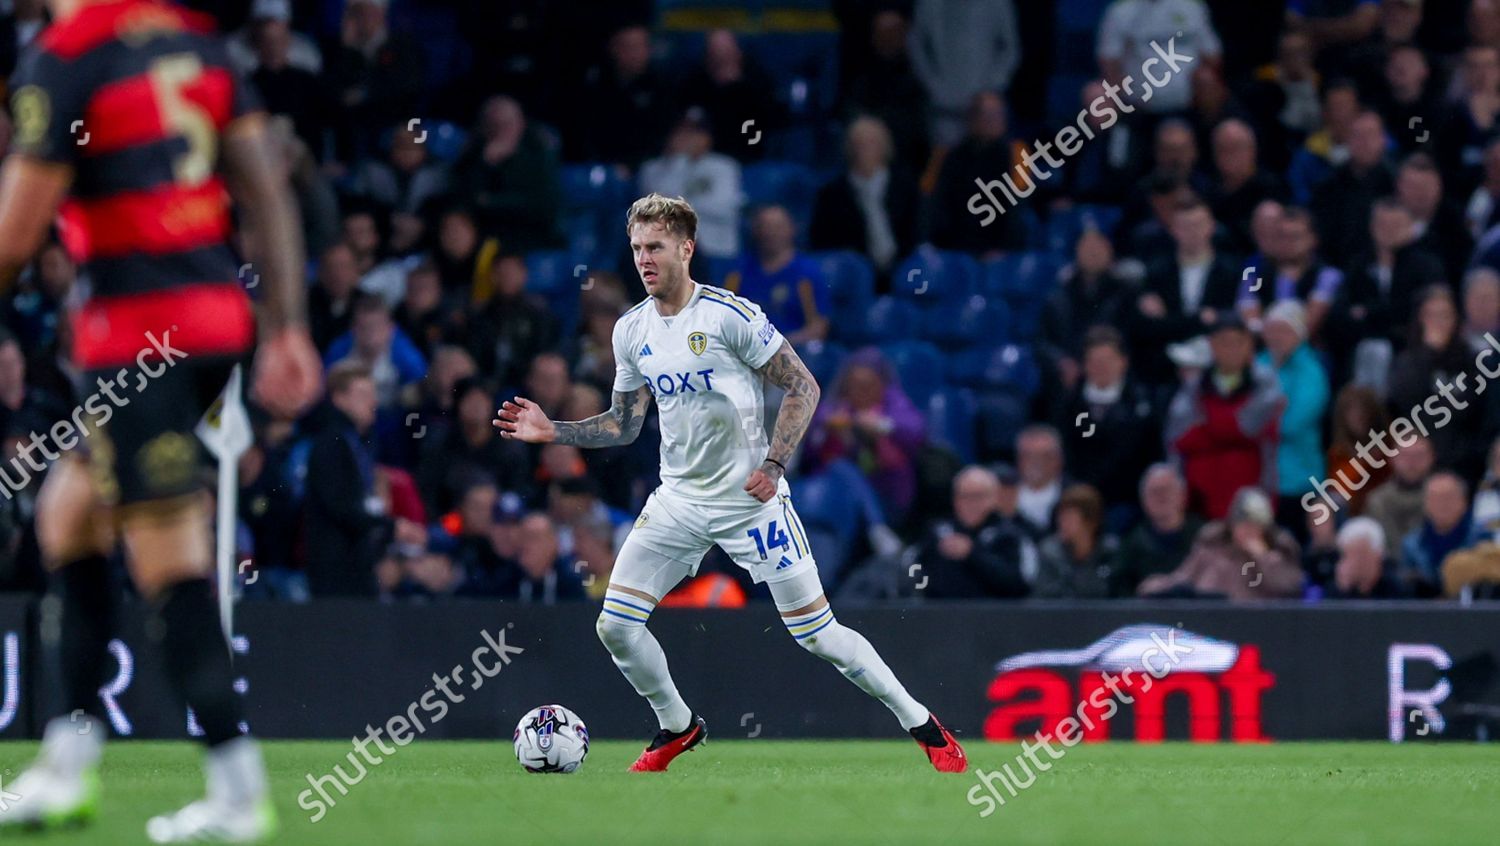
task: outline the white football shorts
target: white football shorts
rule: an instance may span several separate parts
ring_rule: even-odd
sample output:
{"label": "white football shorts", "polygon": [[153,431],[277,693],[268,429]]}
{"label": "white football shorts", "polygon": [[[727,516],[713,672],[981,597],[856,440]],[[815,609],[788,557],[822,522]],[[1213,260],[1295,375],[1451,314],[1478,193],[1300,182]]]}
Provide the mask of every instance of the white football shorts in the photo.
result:
{"label": "white football shorts", "polygon": [[806,531],[791,501],[789,484],[781,479],[777,496],[763,504],[746,495],[747,503],[708,503],[689,500],[660,487],[651,494],[617,557],[610,579],[610,584],[638,589],[660,600],[685,577],[695,574],[710,546],[717,545],[737,564],[748,571],[755,583],[784,581],[817,569]]}

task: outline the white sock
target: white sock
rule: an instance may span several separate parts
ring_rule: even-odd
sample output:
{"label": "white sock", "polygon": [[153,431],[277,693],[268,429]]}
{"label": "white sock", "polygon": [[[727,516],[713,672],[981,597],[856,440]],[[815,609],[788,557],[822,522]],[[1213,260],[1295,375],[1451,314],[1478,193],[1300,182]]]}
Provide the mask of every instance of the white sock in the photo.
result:
{"label": "white sock", "polygon": [[883,702],[895,715],[903,728],[909,730],[925,723],[930,716],[928,710],[908,693],[868,641],[856,631],[843,626],[835,619],[830,605],[825,605],[822,609],[795,617],[782,617],[784,623],[796,641],[810,652],[829,661],[847,678],[867,693]]}
{"label": "white sock", "polygon": [[665,655],[658,642],[644,625],[655,605],[636,596],[612,591],[606,593],[603,608],[596,627],[599,637],[611,654],[616,665],[635,688],[651,705],[663,730],[680,733],[688,728],[692,715],[671,679]]}
{"label": "white sock", "polygon": [[268,794],[268,781],[260,751],[255,741],[250,736],[240,736],[208,750],[205,765],[209,797],[237,806],[254,806]]}
{"label": "white sock", "polygon": [[49,721],[45,729],[39,760],[55,774],[68,778],[78,778],[84,771],[99,765],[108,729],[99,721],[87,715],[81,715],[76,719],[69,717],[58,717]]}

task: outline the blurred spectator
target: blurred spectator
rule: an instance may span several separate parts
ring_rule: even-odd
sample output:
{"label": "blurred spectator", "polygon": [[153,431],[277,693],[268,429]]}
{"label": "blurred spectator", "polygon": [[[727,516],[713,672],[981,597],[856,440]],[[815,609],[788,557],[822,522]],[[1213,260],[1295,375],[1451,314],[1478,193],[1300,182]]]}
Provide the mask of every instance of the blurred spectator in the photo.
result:
{"label": "blurred spectator", "polygon": [[496,96],[484,103],[479,123],[467,149],[453,165],[451,181],[464,203],[474,209],[481,232],[501,238],[506,251],[519,252],[557,247],[562,243],[560,232],[561,193],[556,153],[547,146],[537,129],[529,125],[518,101],[506,96]]}
{"label": "blurred spectator", "polygon": [[322,56],[310,38],[291,30],[289,0],[255,0],[250,23],[227,40],[227,47],[231,61],[254,86],[268,113],[289,116],[298,135],[312,151],[323,152],[323,133],[331,113],[326,92],[318,80],[322,70]]}
{"label": "blurred spectator", "polygon": [[927,131],[927,94],[914,69],[909,50],[909,20],[895,9],[874,11],[870,27],[870,55],[859,69],[845,78],[849,116],[872,115],[887,127],[892,137],[896,161],[912,174],[923,173],[930,150]]}
{"label": "blurred spectator", "polygon": [[[1405,159],[1398,170],[1396,182],[1396,197],[1414,216],[1417,235],[1417,244],[1441,259],[1451,281],[1459,279],[1468,265],[1475,246],[1467,231],[1462,213],[1444,194],[1443,176],[1430,157],[1423,153],[1415,153]],[[1478,179],[1471,179],[1458,184],[1473,185]]]}
{"label": "blurred spectator", "polygon": [[1262,330],[1265,349],[1257,358],[1257,365],[1276,373],[1283,404],[1279,422],[1276,465],[1278,523],[1305,543],[1305,519],[1300,507],[1302,496],[1312,490],[1316,480],[1324,478],[1326,470],[1322,436],[1322,424],[1330,398],[1328,375],[1318,356],[1307,342],[1304,309],[1295,301],[1284,301],[1273,306],[1267,313]]}
{"label": "blurred spectator", "polygon": [[0,322],[13,333],[23,349],[32,354],[56,344],[60,322],[66,321],[66,305],[78,278],[77,266],[62,245],[56,242],[48,242],[38,253],[28,273],[23,274],[16,288],[6,295],[0,308]]}
{"label": "blurred spectator", "polygon": [[424,423],[451,422],[456,404],[454,389],[460,380],[477,376],[478,370],[471,356],[459,346],[445,345],[435,349],[427,377],[421,385],[420,407]]}
{"label": "blurred spectator", "polygon": [[1473,521],[1468,500],[1468,486],[1457,474],[1439,470],[1427,479],[1423,491],[1422,523],[1404,537],[1401,547],[1401,563],[1404,579],[1418,597],[1432,597],[1440,593],[1442,564],[1450,554],[1470,548],[1488,537]]}
{"label": "blurred spectator", "polygon": [[1440,118],[1434,132],[1437,150],[1436,157],[1447,179],[1458,185],[1472,185],[1480,180],[1485,147],[1497,137],[1497,119],[1500,115],[1500,47],[1487,44],[1471,44],[1464,52],[1461,65],[1455,80],[1458,89],[1446,115]]}
{"label": "blurred spectator", "polygon": [[366,294],[359,297],[354,304],[350,331],[332,342],[324,355],[325,366],[330,367],[346,359],[358,361],[368,368],[376,386],[379,405],[385,409],[393,409],[399,404],[403,390],[426,377],[427,363],[414,342],[396,327],[389,311],[378,297]]}
{"label": "blurred spectator", "polygon": [[729,156],[713,151],[713,139],[702,110],[695,108],[688,112],[671,132],[663,155],[645,162],[640,171],[640,191],[685,198],[698,214],[696,252],[708,258],[725,259],[738,257],[740,252],[740,213],[744,200],[739,162]]}
{"label": "blurred spectator", "polygon": [[381,571],[383,594],[403,600],[428,600],[449,595],[458,584],[462,576],[450,557],[442,553],[422,551],[414,554],[402,554],[392,559],[388,569]]}
{"label": "blurred spectator", "polygon": [[1421,428],[1432,428],[1430,436],[1438,466],[1477,480],[1482,469],[1486,447],[1484,409],[1477,397],[1471,366],[1474,357],[1458,328],[1458,313],[1449,287],[1442,285],[1425,288],[1415,300],[1416,310],[1406,348],[1396,357],[1391,367],[1389,403],[1393,416],[1412,418],[1412,423],[1421,423],[1424,412],[1428,419]]}
{"label": "blurred spectator", "polygon": [[420,238],[422,217],[425,208],[448,189],[447,174],[443,165],[429,161],[427,145],[418,139],[425,136],[426,131],[400,126],[392,130],[387,161],[368,159],[353,169],[347,189],[350,195],[388,210],[392,216],[393,241],[401,227],[417,226],[416,237],[407,232],[399,239],[410,246]]}
{"label": "blurred spectator", "polygon": [[1168,447],[1181,463],[1195,509],[1212,519],[1221,519],[1228,513],[1231,502],[1240,489],[1253,485],[1275,490],[1275,452],[1278,440],[1277,422],[1284,402],[1273,373],[1253,366],[1254,336],[1233,314],[1221,315],[1210,337],[1212,365],[1197,381],[1183,385],[1172,400],[1167,416],[1165,436]]}
{"label": "blurred spectator", "polygon": [[1486,336],[1494,336],[1500,339],[1500,273],[1486,267],[1475,267],[1464,276],[1463,289],[1463,324],[1461,332],[1472,353],[1477,354],[1491,345]]}
{"label": "blurred spectator", "polygon": [[1020,515],[1027,521],[1038,536],[1046,535],[1054,530],[1054,510],[1064,488],[1064,448],[1060,433],[1050,425],[1036,424],[1025,428],[1016,437],[1016,453],[1020,484],[1018,507]]}
{"label": "blurred spectator", "polygon": [[663,118],[675,112],[673,93],[669,80],[652,62],[651,32],[644,25],[628,25],[614,32],[608,40],[608,61],[601,66],[591,67],[586,75],[580,104],[566,113],[572,118],[572,131],[564,135],[564,152],[569,161],[599,161],[623,166],[632,170],[662,149],[668,124]]}
{"label": "blurred spectator", "polygon": [[1019,65],[1023,47],[1012,0],[989,0],[981,3],[962,0],[916,0],[911,37],[912,64],[926,90],[929,103],[932,141],[937,147],[951,147],[959,143],[964,133],[965,114],[976,96],[988,91],[1004,96]]}
{"label": "blurred spectator", "polygon": [[[27,361],[17,338],[6,330],[0,330],[0,432],[10,436],[46,435],[55,421],[67,418],[68,412],[61,399],[29,383],[27,376]],[[25,451],[28,456],[36,454],[34,448]]]}
{"label": "blurred spectator", "polygon": [[1340,78],[1327,81],[1323,86],[1318,128],[1307,137],[1300,148],[1292,155],[1288,172],[1288,180],[1293,202],[1298,205],[1306,205],[1311,201],[1315,190],[1331,173],[1333,169],[1348,159],[1349,154],[1348,143],[1354,121],[1362,112],[1360,96],[1357,85],[1350,79]]}
{"label": "blurred spectator", "polygon": [[526,396],[537,404],[553,419],[566,419],[561,416],[562,406],[568,400],[572,385],[566,360],[559,353],[543,352],[531,359],[525,381]]}
{"label": "blurred spectator", "polygon": [[[1414,44],[1406,43],[1391,47],[1380,71],[1380,83],[1369,87],[1375,95],[1375,101],[1386,126],[1392,129],[1397,148],[1403,154],[1411,153],[1423,144],[1423,124],[1435,120],[1441,113],[1441,107],[1432,90],[1432,72],[1425,53]],[[1401,6],[1400,2],[1389,5]]]}
{"label": "blurred spectator", "polygon": [[491,481],[474,481],[462,494],[457,514],[456,548],[453,554],[454,564],[462,575],[455,594],[466,597],[513,598],[518,596],[522,573],[515,560],[519,550],[519,533],[515,524],[521,513],[520,502],[511,496],[503,497]]}
{"label": "blurred spectator", "polygon": [[1126,201],[1118,233],[1125,233],[1126,252],[1148,261],[1156,257],[1158,247],[1164,250],[1170,248],[1167,236],[1172,211],[1191,197],[1201,197],[1209,192],[1209,182],[1199,170],[1200,151],[1191,125],[1179,118],[1169,118],[1162,121],[1155,130],[1152,151],[1152,166]]}
{"label": "blurred spectator", "polygon": [[423,61],[419,46],[405,33],[390,30],[386,19],[388,0],[348,0],[344,8],[338,44],[326,55],[324,78],[330,97],[338,106],[332,112],[342,154],[339,159],[345,162],[374,153],[378,133],[386,127],[418,117],[417,106],[424,87]]}
{"label": "blurred spectator", "polygon": [[1263,137],[1266,165],[1279,172],[1285,170],[1290,160],[1290,152],[1322,126],[1322,102],[1319,91],[1319,75],[1313,64],[1316,52],[1310,38],[1304,33],[1292,31],[1283,33],[1278,40],[1276,61],[1257,70],[1247,95],[1248,106],[1256,116],[1256,125],[1266,133]]}
{"label": "blurred spectator", "polygon": [[414,266],[406,276],[404,296],[395,313],[394,319],[398,328],[416,344],[424,357],[430,360],[438,346],[446,340],[461,309],[444,294],[440,278],[434,263],[428,259]]}
{"label": "blurred spectator", "polygon": [[1087,133],[1106,138],[1085,145],[1065,163],[1058,180],[1045,186],[1055,190],[1054,205],[1065,206],[1075,203],[1093,203],[1120,206],[1129,198],[1130,187],[1136,183],[1144,166],[1144,142],[1140,134],[1127,125],[1109,121],[1111,113],[1101,108],[1093,108],[1093,104],[1107,102],[1106,90],[1100,80],[1090,80],[1081,88],[1080,103]]}
{"label": "blurred spectator", "polygon": [[929,582],[921,592],[922,597],[934,599],[972,598],[1022,598],[1031,590],[1022,573],[1023,548],[1031,540],[1013,524],[1005,525],[996,513],[1001,484],[991,470],[970,465],[953,479],[952,507],[953,519],[940,521],[928,529],[917,549],[916,560],[922,563]]}
{"label": "blurred spectator", "polygon": [[1328,586],[1324,596],[1331,599],[1388,599],[1403,598],[1405,594],[1398,581],[1391,576],[1386,565],[1386,540],[1380,524],[1369,517],[1356,517],[1347,522],[1337,533],[1337,544],[1339,555],[1332,584]]}
{"label": "blurred spectator", "polygon": [[1235,117],[1218,124],[1212,131],[1212,151],[1215,174],[1206,191],[1206,198],[1213,211],[1213,216],[1227,228],[1229,249],[1241,255],[1252,253],[1254,246],[1251,230],[1251,220],[1255,210],[1265,200],[1286,200],[1286,190],[1279,177],[1260,167],[1256,134],[1249,124]]}
{"label": "blurred spectator", "polygon": [[1099,599],[1111,596],[1111,588],[1118,578],[1115,572],[1119,565],[1118,540],[1104,532],[1102,502],[1097,491],[1088,485],[1075,484],[1063,491],[1056,505],[1056,533],[1042,541],[1040,548],[1040,569],[1035,586],[1034,597],[1045,599]]}
{"label": "blurred spectator", "polygon": [[1194,541],[1204,524],[1198,516],[1187,512],[1188,493],[1186,483],[1179,472],[1169,464],[1159,463],[1148,468],[1139,481],[1141,507],[1145,516],[1122,540],[1115,582],[1110,593],[1116,596],[1134,596],[1141,582],[1150,576],[1175,571],[1186,558]]}
{"label": "blurred spectator", "polygon": [[1183,341],[1205,333],[1221,316],[1232,313],[1243,275],[1238,261],[1215,251],[1212,239],[1216,222],[1209,207],[1201,201],[1189,201],[1178,206],[1171,214],[1169,230],[1176,247],[1174,255],[1148,264],[1145,282],[1132,314],[1132,332],[1143,378],[1154,385],[1172,382],[1170,366],[1163,352],[1167,344]]}
{"label": "blurred spectator", "polygon": [[1484,476],[1475,493],[1473,508],[1473,517],[1475,524],[1485,531],[1492,533],[1500,532],[1500,437],[1490,445]]}
{"label": "blurred spectator", "polygon": [[1348,145],[1349,155],[1314,191],[1310,209],[1316,218],[1321,245],[1329,256],[1351,256],[1370,250],[1370,213],[1376,200],[1391,193],[1395,184],[1394,172],[1385,161],[1386,137],[1380,116],[1371,110],[1360,113],[1351,126]]}
{"label": "blurred spectator", "polygon": [[1275,303],[1284,300],[1297,300],[1305,307],[1308,336],[1315,339],[1343,283],[1343,274],[1337,269],[1324,263],[1320,257],[1318,239],[1311,214],[1304,208],[1287,208],[1282,212],[1272,243],[1274,251],[1270,256],[1271,264],[1265,279],[1247,273],[1242,280],[1237,306],[1249,322],[1258,322],[1265,310]]}
{"label": "blurred spectator", "polygon": [[915,246],[921,197],[916,181],[901,165],[893,165],[894,148],[890,132],[878,118],[861,117],[848,124],[844,151],[848,170],[820,189],[814,208],[809,235],[810,245],[816,250],[851,250],[862,253],[871,260],[878,276],[886,276],[899,258],[910,253]]}
{"label": "blurred spectator", "polygon": [[263,58],[257,54],[267,40],[283,41],[285,45],[281,51],[285,56],[284,63],[312,75],[314,79],[322,70],[322,55],[313,39],[290,28],[292,13],[290,0],[253,0],[247,25],[226,37],[226,44],[231,62],[242,75],[249,76],[265,66]]}
{"label": "blurred spectator", "polygon": [[1236,121],[1247,126],[1251,117],[1228,86],[1219,65],[1195,62],[1189,74],[1191,85],[1191,101],[1187,117],[1194,127],[1200,149],[1212,149],[1213,132],[1216,128],[1227,122]]}
{"label": "blurred spectator", "polygon": [[383,246],[380,228],[374,214],[368,207],[358,204],[349,204],[346,208],[341,221],[341,239],[352,250],[356,268],[361,276],[361,290],[368,290],[365,285],[367,275],[374,269],[383,256]]}
{"label": "blurred spectator", "polygon": [[1095,327],[1088,332],[1084,342],[1082,383],[1069,396],[1057,425],[1065,434],[1067,464],[1075,480],[1092,486],[1101,498],[1105,509],[1105,527],[1118,533],[1134,519],[1138,485],[1144,470],[1160,456],[1157,434],[1161,424],[1149,391],[1133,379],[1121,334],[1111,327]]}
{"label": "blurred spectator", "polygon": [[902,389],[894,368],[879,350],[870,347],[851,354],[843,366],[833,389],[818,407],[808,435],[806,453],[817,468],[844,459],[857,466],[877,494],[890,523],[899,524],[912,503],[916,484],[915,457],[925,438],[925,421]]}
{"label": "blurred spectator", "polygon": [[1416,294],[1427,286],[1445,282],[1445,271],[1439,259],[1416,244],[1415,222],[1408,210],[1392,197],[1377,200],[1370,213],[1368,226],[1373,248],[1353,256],[1325,329],[1329,352],[1336,364],[1336,375],[1347,376],[1358,345],[1366,340],[1381,341],[1397,349],[1405,345],[1408,319],[1414,308]]}
{"label": "blurred spectator", "polygon": [[1022,163],[1021,154],[1030,148],[1010,138],[1006,105],[999,95],[984,91],[973,98],[968,113],[968,134],[943,157],[931,203],[930,239],[934,246],[944,249],[962,250],[987,256],[1003,251],[1024,248],[1026,233],[1021,208],[999,209],[987,226],[973,208],[976,199],[985,196],[975,191],[976,185],[987,185],[1003,178],[1021,196],[1028,196],[1036,190],[1034,179]]}
{"label": "blurred spectator", "polygon": [[1145,64],[1154,57],[1162,67],[1155,72],[1170,79],[1164,86],[1156,87],[1148,100],[1126,89],[1146,115],[1161,115],[1182,112],[1188,108],[1192,97],[1191,71],[1183,71],[1158,57],[1151,45],[1156,44],[1163,50],[1190,57],[1193,62],[1217,66],[1222,61],[1222,47],[1205,4],[1196,0],[1119,0],[1107,9],[1098,29],[1097,55],[1104,80],[1119,86],[1126,75],[1134,78],[1142,88],[1146,87],[1140,77],[1155,78]]}
{"label": "blurred spectator", "polygon": [[1500,221],[1500,137],[1496,137],[1485,147],[1483,159],[1483,176],[1469,199],[1465,211],[1469,234],[1478,244],[1475,254],[1482,255],[1486,252],[1484,238]]}
{"label": "blurred spectator", "polygon": [[1380,13],[1377,25],[1373,32],[1349,46],[1346,53],[1339,57],[1361,83],[1364,91],[1372,92],[1389,84],[1385,74],[1388,57],[1398,48],[1404,46],[1415,47],[1418,33],[1423,23],[1423,0],[1378,0]]}
{"label": "blurred spectator", "polygon": [[1387,542],[1387,553],[1393,557],[1400,555],[1403,539],[1422,524],[1425,484],[1434,467],[1434,452],[1428,438],[1418,438],[1408,445],[1399,447],[1395,455],[1390,458],[1391,478],[1369,493],[1365,515],[1374,519],[1380,524]]}
{"label": "blurred spectator", "polygon": [[[699,106],[706,114],[716,148],[743,163],[763,157],[767,145],[749,143],[763,132],[771,132],[781,128],[785,121],[782,107],[775,97],[776,86],[760,67],[745,55],[735,34],[725,29],[717,29],[707,33],[703,64],[684,81],[681,91],[681,105],[688,108]],[[754,121],[753,135],[746,133],[746,121]]]}
{"label": "blurred spectator", "polygon": [[311,336],[319,350],[327,351],[334,340],[344,335],[350,328],[359,275],[353,252],[348,245],[341,242],[329,247],[323,252],[318,266],[317,281],[308,294],[308,313]]}
{"label": "blurred spectator", "polygon": [[573,374],[576,380],[590,385],[601,391],[612,392],[615,364],[613,345],[613,328],[620,315],[626,310],[622,297],[609,299],[597,298],[583,304]]}
{"label": "blurred spectator", "polygon": [[335,365],[328,374],[329,408],[326,426],[314,440],[308,458],[306,481],[307,569],[308,587],[315,598],[376,595],[374,565],[391,539],[420,544],[426,542],[423,527],[388,516],[384,504],[376,492],[374,451],[365,439],[375,421],[378,400],[375,382],[367,366],[353,360]]}
{"label": "blurred spectator", "polygon": [[787,211],[782,206],[770,205],[755,212],[752,225],[753,252],[742,257],[737,268],[725,281],[725,287],[760,305],[771,322],[795,345],[826,338],[829,330],[828,288],[817,263],[797,253],[795,241],[795,225]]}
{"label": "blurred spectator", "polygon": [[[488,296],[492,288],[490,277],[492,266],[500,250],[499,240],[492,237],[481,239],[473,213],[464,207],[453,207],[444,211],[439,219],[436,261],[445,291],[471,302],[481,301]],[[478,295],[484,291],[484,298]]]}
{"label": "blurred spectator", "polygon": [[524,260],[519,254],[507,253],[490,263],[487,278],[487,296],[482,306],[468,318],[464,345],[473,357],[481,372],[494,378],[503,386],[518,385],[530,363],[538,354],[555,348],[560,338],[559,320],[541,296],[525,291],[529,273]]}
{"label": "blurred spectator", "polygon": [[1174,572],[1150,576],[1139,585],[1140,596],[1210,598],[1225,598],[1236,600],[1288,598],[1300,595],[1304,577],[1299,563],[1300,551],[1291,534],[1275,526],[1270,499],[1260,489],[1249,487],[1237,491],[1225,517],[1210,523],[1200,531],[1186,560]]}
{"label": "blurred spectator", "polygon": [[518,550],[517,559],[521,572],[516,596],[521,602],[551,605],[559,601],[585,599],[584,590],[578,574],[572,568],[572,561],[560,555],[556,529],[549,517],[542,513],[532,513],[521,519],[518,528]]}
{"label": "blurred spectator", "polygon": [[529,484],[531,473],[531,456],[525,445],[501,437],[492,423],[497,405],[492,387],[477,379],[467,378],[454,385],[455,411],[451,425],[441,427],[423,439],[418,468],[418,481],[424,502],[431,513],[442,514],[457,507],[464,491],[476,481],[488,482],[508,491],[524,491]]}
{"label": "blurred spectator", "polygon": [[1321,48],[1336,47],[1365,39],[1375,32],[1380,22],[1379,4],[1370,0],[1288,0],[1286,11],[1286,25],[1289,30],[1307,33]]}
{"label": "blurred spectator", "polygon": [[1388,431],[1389,418],[1378,395],[1368,387],[1350,384],[1341,389],[1335,401],[1331,422],[1331,442],[1326,456],[1327,478],[1338,483],[1349,496],[1346,503],[1337,503],[1351,515],[1363,514],[1370,494],[1388,480],[1393,472],[1391,463],[1384,458],[1376,457],[1380,466],[1360,458],[1357,451],[1361,445],[1366,445],[1366,454],[1374,456],[1372,433]]}
{"label": "blurred spectator", "polygon": [[291,601],[308,601],[310,594],[297,545],[303,524],[303,503],[296,495],[292,455],[297,443],[293,436],[293,422],[270,420],[256,427],[254,444],[242,455],[238,465],[239,494],[239,518],[250,530],[253,540],[255,569],[267,592],[274,597]]}
{"label": "blurred spectator", "polygon": [[1101,325],[1118,327],[1124,325],[1134,289],[1115,272],[1113,247],[1109,239],[1096,228],[1087,227],[1075,244],[1074,260],[1059,271],[1056,285],[1048,297],[1042,312],[1039,334],[1041,346],[1051,368],[1056,370],[1064,388],[1071,389],[1077,384],[1084,347],[1083,340],[1089,329]]}

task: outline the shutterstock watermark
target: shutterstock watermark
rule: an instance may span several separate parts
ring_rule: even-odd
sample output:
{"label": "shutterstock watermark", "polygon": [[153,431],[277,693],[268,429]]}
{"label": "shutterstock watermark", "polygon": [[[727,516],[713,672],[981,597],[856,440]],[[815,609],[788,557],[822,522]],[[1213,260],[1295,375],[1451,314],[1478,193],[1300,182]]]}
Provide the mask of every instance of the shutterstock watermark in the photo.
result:
{"label": "shutterstock watermark", "polygon": [[[1315,525],[1321,525],[1330,519],[1360,490],[1374,477],[1368,468],[1383,469],[1388,458],[1394,458],[1398,452],[1386,443],[1387,436],[1400,448],[1409,447],[1418,440],[1418,433],[1424,438],[1452,422],[1454,411],[1466,410],[1471,403],[1454,395],[1468,390],[1469,374],[1460,371],[1450,383],[1438,378],[1435,384],[1436,392],[1411,408],[1408,414],[1396,418],[1382,431],[1370,430],[1368,438],[1355,446],[1355,458],[1349,462],[1358,471],[1359,479],[1350,479],[1344,469],[1336,470],[1334,479],[1308,478],[1315,488],[1301,497],[1300,504],[1307,513],[1321,512],[1314,518]],[[1491,371],[1485,362],[1500,353],[1500,341],[1488,332],[1483,336],[1489,346],[1479,351],[1474,360],[1476,373],[1473,396],[1484,394],[1490,380],[1500,379],[1500,363]],[[1384,457],[1375,454],[1376,446]]]}
{"label": "shutterstock watermark", "polygon": [[[505,644],[505,629],[494,635],[481,629],[482,644],[472,651],[469,665],[456,665],[446,674],[432,674],[433,684],[403,712],[392,716],[381,726],[366,726],[366,735],[352,738],[353,751],[345,755],[351,769],[347,774],[341,765],[333,765],[332,772],[319,776],[307,773],[305,777],[310,787],[297,795],[298,806],[310,812],[309,822],[320,822],[337,803],[329,788],[336,790],[341,797],[348,795],[351,788],[362,782],[372,768],[379,765],[446,717],[452,704],[465,702],[465,695],[453,687],[462,685],[465,670],[469,670],[468,687],[469,692],[480,690],[486,680],[497,676],[513,657],[524,652],[522,647]],[[373,743],[384,757],[370,753],[367,749]],[[386,734],[396,747],[388,746],[382,739],[382,734]],[[429,718],[425,723],[418,711]]]}
{"label": "shutterstock watermark", "polygon": [[[159,337],[148,331],[145,336],[146,344],[136,356],[136,369],[122,368],[112,378],[96,377],[98,390],[76,406],[68,417],[56,421],[45,434],[32,431],[29,440],[18,445],[18,453],[8,463],[11,472],[7,472],[7,463],[0,463],[0,494],[8,500],[31,483],[32,474],[45,471],[49,463],[59,460],[63,454],[77,447],[81,440],[108,422],[117,410],[130,404],[130,399],[117,393],[130,388],[133,376],[135,394],[141,394],[151,381],[163,375],[178,362],[188,357],[187,353],[171,346],[172,327]],[[35,455],[39,452],[47,463],[42,463]],[[89,416],[89,424],[85,425],[84,416]]]}
{"label": "shutterstock watermark", "polygon": [[[1031,740],[1022,741],[1020,754],[1015,757],[1015,771],[1010,763],[990,772],[976,768],[978,782],[966,793],[968,804],[981,809],[980,818],[988,817],[1007,802],[1001,787],[1013,798],[1036,782],[1038,772],[1046,772],[1084,737],[1084,731],[1094,731],[1097,725],[1108,721],[1118,713],[1121,703],[1134,704],[1132,693],[1146,694],[1157,680],[1164,678],[1180,665],[1195,648],[1176,642],[1177,629],[1167,629],[1165,640],[1157,631],[1149,634],[1151,645],[1142,651],[1133,666],[1124,666],[1117,676],[1105,670],[1101,676],[1103,684],[1078,704],[1074,715],[1060,720],[1052,732],[1037,731]],[[1045,749],[1049,760],[1041,760],[1036,753]],[[1061,749],[1053,748],[1054,741],[1061,745]]]}
{"label": "shutterstock watermark", "polygon": [[[1110,130],[1119,120],[1122,112],[1128,116],[1138,108],[1122,99],[1121,93],[1131,97],[1136,95],[1136,79],[1126,74],[1118,85],[1103,80],[1104,93],[1079,112],[1074,122],[1058,131],[1051,142],[1035,141],[1032,148],[1021,152],[1022,168],[1029,176],[1022,175],[1019,181],[1009,172],[993,180],[974,179],[979,190],[969,197],[966,209],[981,217],[981,227],[988,226],[1033,193],[1041,182],[1051,178],[1053,172],[1038,165],[1039,157],[1052,169],[1063,167],[1065,159],[1056,159],[1051,152],[1054,147],[1065,157],[1075,156],[1099,132]],[[1140,88],[1139,103],[1150,102],[1156,90],[1165,87],[1183,68],[1195,61],[1193,56],[1175,51],[1175,36],[1163,47],[1155,41],[1149,43],[1156,55],[1142,63],[1141,74],[1146,84]],[[1100,121],[1097,131],[1087,120],[1091,115]],[[1159,79],[1153,72],[1164,66]]]}

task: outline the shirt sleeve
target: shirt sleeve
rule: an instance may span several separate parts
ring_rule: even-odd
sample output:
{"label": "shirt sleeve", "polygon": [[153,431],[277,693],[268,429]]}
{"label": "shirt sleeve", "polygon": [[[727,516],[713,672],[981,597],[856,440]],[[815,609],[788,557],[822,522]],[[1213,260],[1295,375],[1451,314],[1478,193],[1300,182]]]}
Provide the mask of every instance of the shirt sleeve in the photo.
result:
{"label": "shirt sleeve", "polygon": [[730,298],[715,293],[714,298],[729,300],[725,305],[721,326],[727,346],[752,369],[758,369],[766,364],[779,349],[784,339],[781,334],[757,305],[737,296]]}
{"label": "shirt sleeve", "polygon": [[637,366],[638,351],[630,339],[628,329],[634,324],[622,318],[616,322],[612,336],[612,342],[616,364],[616,372],[613,390],[618,393],[634,392],[647,382]]}
{"label": "shirt sleeve", "polygon": [[15,126],[12,148],[18,154],[57,164],[73,165],[79,157],[80,142],[87,143],[87,127],[83,121],[89,87],[76,67],[71,67],[56,55],[38,48],[25,54],[12,83],[11,103]]}

